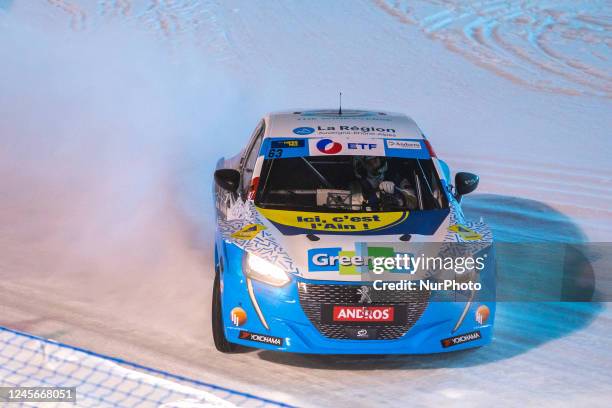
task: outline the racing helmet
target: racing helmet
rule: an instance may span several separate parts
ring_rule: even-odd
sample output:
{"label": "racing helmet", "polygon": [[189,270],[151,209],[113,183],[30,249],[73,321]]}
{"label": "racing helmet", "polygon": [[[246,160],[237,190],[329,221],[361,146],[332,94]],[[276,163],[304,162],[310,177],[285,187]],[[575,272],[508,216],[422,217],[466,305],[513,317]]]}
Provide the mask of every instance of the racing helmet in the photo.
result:
{"label": "racing helmet", "polygon": [[354,167],[355,173],[358,178],[364,178],[378,182],[383,181],[388,168],[388,164],[386,158],[381,156],[357,156],[354,161]]}

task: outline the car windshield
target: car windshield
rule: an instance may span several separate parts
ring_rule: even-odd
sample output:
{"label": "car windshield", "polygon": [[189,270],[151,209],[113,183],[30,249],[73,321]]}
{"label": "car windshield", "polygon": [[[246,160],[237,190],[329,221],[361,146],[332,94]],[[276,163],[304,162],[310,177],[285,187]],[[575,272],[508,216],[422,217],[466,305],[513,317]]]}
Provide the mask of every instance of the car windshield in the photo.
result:
{"label": "car windshield", "polygon": [[329,212],[343,212],[429,210],[448,208],[448,203],[431,159],[420,159],[374,156],[318,156],[266,159],[263,164],[255,200],[257,205],[264,208]]}

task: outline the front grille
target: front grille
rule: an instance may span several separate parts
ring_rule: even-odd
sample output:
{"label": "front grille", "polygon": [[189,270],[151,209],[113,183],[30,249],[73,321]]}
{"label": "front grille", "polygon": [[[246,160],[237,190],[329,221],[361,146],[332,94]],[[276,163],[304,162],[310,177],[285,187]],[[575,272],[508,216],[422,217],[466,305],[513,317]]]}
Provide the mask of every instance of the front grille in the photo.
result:
{"label": "front grille", "polygon": [[[404,335],[418,320],[426,309],[430,296],[430,291],[389,290],[381,291],[373,290],[370,285],[370,292],[371,303],[359,303],[360,296],[357,291],[363,285],[312,284],[301,282],[297,286],[301,305],[305,313],[313,325],[326,337],[334,339],[355,339],[350,335],[351,330],[362,329],[374,330],[376,340],[387,340],[396,339]],[[346,324],[336,323],[323,323],[322,318],[322,308],[323,304],[332,305],[374,306],[379,305],[405,305],[406,320],[404,324],[395,324],[367,323],[357,326],[353,325],[349,328]]]}

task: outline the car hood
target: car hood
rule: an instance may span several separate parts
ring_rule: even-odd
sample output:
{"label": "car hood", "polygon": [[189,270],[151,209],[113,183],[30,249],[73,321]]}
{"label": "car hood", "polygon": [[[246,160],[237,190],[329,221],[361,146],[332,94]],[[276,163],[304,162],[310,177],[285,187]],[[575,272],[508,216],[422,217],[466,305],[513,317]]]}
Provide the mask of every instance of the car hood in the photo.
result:
{"label": "car hood", "polygon": [[400,253],[409,253],[414,247],[424,243],[460,242],[464,240],[490,242],[492,238],[489,230],[484,223],[466,223],[461,213],[453,206],[443,210],[385,213],[352,213],[344,214],[315,213],[260,209],[248,200],[244,203],[239,200],[223,220],[219,219],[218,224],[224,239],[283,268],[287,271],[306,279],[342,281],[362,281],[362,274],[354,268],[334,267],[321,267],[313,262],[313,256],[319,254],[353,256],[393,256]]}

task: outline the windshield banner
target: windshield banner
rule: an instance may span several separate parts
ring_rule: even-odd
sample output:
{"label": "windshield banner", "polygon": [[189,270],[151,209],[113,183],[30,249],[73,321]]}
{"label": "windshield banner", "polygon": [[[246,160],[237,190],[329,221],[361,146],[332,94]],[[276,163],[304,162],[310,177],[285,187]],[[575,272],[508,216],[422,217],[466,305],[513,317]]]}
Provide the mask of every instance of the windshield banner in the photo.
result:
{"label": "windshield banner", "polygon": [[285,235],[293,235],[309,233],[320,234],[352,234],[369,235],[402,234],[407,233],[427,235],[432,235],[449,214],[449,209],[424,211],[364,212],[339,213],[335,212],[315,212],[269,209],[257,207],[257,211],[270,221]]}
{"label": "windshield banner", "polygon": [[342,138],[267,138],[263,141],[260,155],[268,159],[300,157],[317,156],[354,155],[361,156],[381,156],[420,159],[429,159],[430,155],[422,140],[410,139],[377,139],[340,137]]}
{"label": "windshield banner", "polygon": [[356,232],[371,231],[392,226],[405,220],[408,216],[408,211],[400,212],[388,212],[370,213],[366,212],[342,214],[343,213],[292,211],[268,209],[257,209],[268,219],[276,224],[315,231],[352,231]]}

